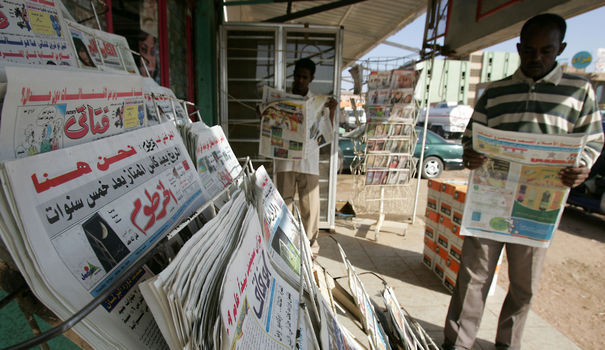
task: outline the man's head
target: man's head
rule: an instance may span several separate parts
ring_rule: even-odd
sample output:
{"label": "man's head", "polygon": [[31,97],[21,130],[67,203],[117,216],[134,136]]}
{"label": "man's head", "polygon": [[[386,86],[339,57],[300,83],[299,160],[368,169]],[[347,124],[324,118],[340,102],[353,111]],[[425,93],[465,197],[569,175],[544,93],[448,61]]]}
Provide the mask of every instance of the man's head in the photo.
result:
{"label": "man's head", "polygon": [[311,60],[307,58],[299,59],[295,64],[294,74],[293,78],[294,78],[292,89],[292,93],[304,96],[308,93],[308,87],[314,78],[315,68],[315,63]]}
{"label": "man's head", "polygon": [[517,44],[517,49],[520,56],[521,64],[521,69],[525,75],[537,80],[548,74],[556,66],[556,57],[562,53],[566,46],[563,41],[566,29],[566,24],[563,18],[555,14],[540,14],[530,19],[523,25],[520,36],[520,43]]}

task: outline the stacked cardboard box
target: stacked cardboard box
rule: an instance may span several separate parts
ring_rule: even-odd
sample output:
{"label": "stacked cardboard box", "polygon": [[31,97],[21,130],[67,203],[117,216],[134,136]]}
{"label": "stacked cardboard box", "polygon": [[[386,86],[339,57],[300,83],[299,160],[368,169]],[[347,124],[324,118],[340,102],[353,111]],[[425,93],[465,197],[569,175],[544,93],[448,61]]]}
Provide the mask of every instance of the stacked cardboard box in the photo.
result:
{"label": "stacked cardboard box", "polygon": [[[425,231],[423,257],[423,263],[436,274],[446,288],[452,293],[460,266],[462,255],[463,236],[459,235],[465,203],[467,186],[465,181],[443,180],[428,180],[428,190],[425,217]],[[501,255],[494,279],[495,281],[502,257]],[[489,294],[491,295],[495,286],[493,282]]]}

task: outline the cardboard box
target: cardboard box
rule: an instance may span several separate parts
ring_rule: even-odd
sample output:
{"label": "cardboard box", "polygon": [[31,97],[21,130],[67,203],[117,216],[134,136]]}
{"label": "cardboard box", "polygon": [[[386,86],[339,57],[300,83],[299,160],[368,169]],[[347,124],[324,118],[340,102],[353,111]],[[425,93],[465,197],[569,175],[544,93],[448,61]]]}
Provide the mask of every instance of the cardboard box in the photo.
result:
{"label": "cardboard box", "polygon": [[437,244],[447,251],[449,251],[449,240],[445,234],[439,232],[437,240]]}
{"label": "cardboard box", "polygon": [[459,210],[459,211],[463,212],[466,198],[466,189],[457,189],[454,193],[454,198],[453,196],[454,202],[454,208]]}
{"label": "cardboard box", "polygon": [[436,212],[438,211],[438,202],[439,202],[438,198],[434,198],[428,197],[427,199],[427,203],[426,207]]}
{"label": "cardboard box", "polygon": [[449,181],[445,181],[442,183],[440,200],[453,203],[454,199],[454,194],[457,190],[466,192],[467,186],[467,181],[462,181],[453,180]]}
{"label": "cardboard box", "polygon": [[436,254],[439,258],[445,262],[447,259],[449,255],[449,251],[446,249],[445,249],[438,244],[436,244],[435,251]]}
{"label": "cardboard box", "polygon": [[446,217],[451,218],[453,213],[453,208],[451,203],[449,202],[451,201],[442,200],[440,204],[440,214]]}
{"label": "cardboard box", "polygon": [[434,263],[433,271],[441,281],[443,281],[445,276],[445,270],[443,262],[441,259],[434,259],[436,260]]}
{"label": "cardboard box", "polygon": [[461,247],[459,247],[453,244],[450,244],[450,248],[448,256],[450,257],[448,258],[455,260],[459,263],[461,262],[462,252]]}
{"label": "cardboard box", "polygon": [[443,283],[444,287],[451,293],[453,293],[454,292],[455,284],[456,279],[452,279],[451,277],[446,275],[445,277],[444,275]]}
{"label": "cardboard box", "polygon": [[423,264],[429,268],[431,271],[434,267],[435,253],[429,246],[425,245],[423,251]]}
{"label": "cardboard box", "polygon": [[426,226],[425,224],[425,238],[428,237],[433,241],[435,241],[437,237],[437,231],[434,226],[433,228],[432,226],[427,224]]}
{"label": "cardboard box", "polygon": [[462,224],[463,210],[460,210],[454,209],[452,213],[452,215],[451,219],[454,224],[460,225]]}

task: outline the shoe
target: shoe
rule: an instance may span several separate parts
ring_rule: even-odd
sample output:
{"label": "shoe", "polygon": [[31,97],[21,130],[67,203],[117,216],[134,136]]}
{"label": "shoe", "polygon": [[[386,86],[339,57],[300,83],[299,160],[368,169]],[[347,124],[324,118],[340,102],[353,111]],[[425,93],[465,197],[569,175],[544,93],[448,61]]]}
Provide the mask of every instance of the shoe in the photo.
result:
{"label": "shoe", "polygon": [[495,346],[496,350],[507,350],[511,348],[507,345],[500,343],[496,343]]}
{"label": "shoe", "polygon": [[453,345],[450,345],[444,344],[442,346],[442,350],[461,350],[457,348]]}

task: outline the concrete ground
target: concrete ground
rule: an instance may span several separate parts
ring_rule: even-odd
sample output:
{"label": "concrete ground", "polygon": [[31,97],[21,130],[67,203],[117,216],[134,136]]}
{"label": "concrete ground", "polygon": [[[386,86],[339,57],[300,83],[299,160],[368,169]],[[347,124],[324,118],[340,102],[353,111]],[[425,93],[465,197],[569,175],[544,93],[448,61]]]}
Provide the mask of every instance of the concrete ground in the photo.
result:
{"label": "concrete ground", "polygon": [[[322,232],[318,240],[320,247],[317,263],[324,267],[335,278],[343,277],[338,281],[346,287],[346,273],[335,240],[339,242],[365,285],[365,289],[379,305],[383,304],[381,297],[383,286],[381,279],[367,272],[374,272],[393,288],[400,304],[428,333],[437,345],[441,345],[443,338],[443,326],[451,294],[442,285],[434,273],[422,264],[424,229],[423,217],[426,200],[426,181],[422,182],[415,224],[403,224],[388,216],[376,240],[374,238],[374,226],[377,216],[363,215],[367,218],[337,219],[334,233]],[[576,345],[534,312],[530,312],[526,325],[522,348],[526,350],[559,349],[580,349]],[[485,312],[474,348],[481,350],[493,349],[498,315],[506,293],[501,287],[497,286],[494,294],[488,298]],[[353,195],[346,192],[353,187],[346,185],[352,181],[349,175],[339,175],[338,200],[350,200]],[[360,338],[362,333],[355,325],[344,321],[346,327]]]}

